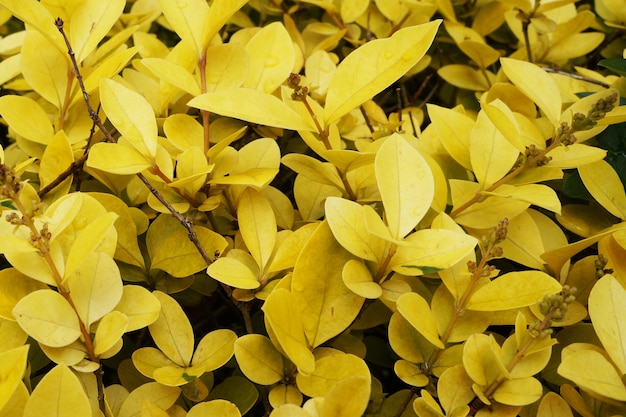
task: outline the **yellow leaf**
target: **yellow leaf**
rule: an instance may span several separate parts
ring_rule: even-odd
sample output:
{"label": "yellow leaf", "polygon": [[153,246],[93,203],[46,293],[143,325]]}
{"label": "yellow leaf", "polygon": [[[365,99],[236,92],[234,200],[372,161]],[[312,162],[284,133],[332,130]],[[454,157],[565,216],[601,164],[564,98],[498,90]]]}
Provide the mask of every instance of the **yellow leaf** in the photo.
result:
{"label": "yellow leaf", "polygon": [[315,362],[315,368],[314,372],[308,375],[297,374],[296,378],[296,382],[299,389],[303,394],[312,397],[321,397],[325,396],[341,381],[354,376],[368,378],[370,378],[369,370],[364,360],[351,354],[346,354],[342,352],[338,352],[321,358]]}
{"label": "yellow leaf", "polygon": [[249,68],[247,77],[242,87],[254,89],[267,93],[271,93],[286,80],[293,69],[296,55],[294,50],[292,41],[287,31],[281,22],[274,22],[264,27],[255,34],[247,43],[245,49],[249,59]]}
{"label": "yellow leaf", "polygon": [[558,86],[552,77],[539,67],[531,63],[508,58],[501,58],[501,62],[502,68],[507,77],[528,97],[535,102],[549,120],[553,126],[557,126],[560,120],[562,103],[561,96]]}
{"label": "yellow leaf", "polygon": [[567,146],[559,146],[552,150],[546,155],[552,159],[545,166],[554,167],[565,169],[571,169],[580,167],[602,160],[607,154],[606,150],[588,145],[575,143]]}
{"label": "yellow leaf", "polygon": [[[388,331],[389,339],[389,343],[393,350],[402,358],[413,363],[424,363],[424,358],[428,351],[434,349],[433,345],[428,342],[399,312],[394,312],[390,319]],[[422,351],[426,352],[423,355]]]}
{"label": "yellow leaf", "polygon": [[[153,374],[156,369],[172,365],[173,366],[178,366],[173,362],[162,352],[156,348],[148,347],[140,348],[134,351],[132,355],[132,362],[135,368],[142,374],[149,378],[153,378]],[[185,368],[179,367],[181,369]]]}
{"label": "yellow leaf", "polygon": [[340,13],[342,21],[347,24],[353,22],[366,11],[370,3],[369,0],[355,0],[351,1],[347,1],[341,3]]}
{"label": "yellow leaf", "polygon": [[203,132],[203,127],[196,119],[191,116],[186,114],[176,113],[167,117],[163,123],[163,130],[169,141],[181,151],[183,151],[191,147],[195,147],[202,150],[204,145]]}
{"label": "yellow leaf", "polygon": [[2,117],[15,132],[26,139],[40,144],[47,145],[54,135],[54,130],[49,118],[45,111],[37,102],[30,98],[25,96],[11,95],[0,96],[0,113]]}
{"label": "yellow leaf", "polygon": [[179,396],[181,390],[177,387],[170,387],[154,382],[149,382],[140,386],[131,392],[124,400],[116,417],[141,417],[142,405],[144,401],[150,402],[164,410],[170,408],[175,402]]}
{"label": "yellow leaf", "polygon": [[500,52],[485,43],[469,40],[458,43],[459,49],[477,64],[481,68],[486,68],[495,62],[500,58]]}
{"label": "yellow leaf", "polygon": [[157,126],[153,109],[143,96],[117,82],[110,79],[103,79],[100,84],[100,97],[102,106],[108,118],[122,135],[132,146],[138,152],[146,158],[153,160],[156,156],[157,148]]}
{"label": "yellow leaf", "polygon": [[434,196],[434,180],[428,164],[416,149],[409,145],[404,138],[395,133],[383,143],[376,154],[375,165],[376,178],[385,211],[385,215],[392,238],[399,240],[408,234],[419,222],[429,209]]}
{"label": "yellow leaf", "polygon": [[358,48],[344,59],[337,68],[329,84],[323,118],[325,126],[338,119],[387,87],[411,69],[424,55],[430,46],[442,21],[438,20],[424,24],[401,29],[389,38],[372,41]]}
{"label": "yellow leaf", "polygon": [[53,104],[59,109],[64,105],[66,100],[65,96],[68,82],[67,72],[69,64],[67,53],[60,50],[50,43],[49,39],[36,30],[27,30],[21,50],[21,71],[24,78],[34,91]]}
{"label": "yellow leaf", "polygon": [[[150,226],[147,233],[146,243],[150,256],[152,269],[161,269],[176,277],[183,277],[191,275],[205,268],[207,264],[194,245],[188,238],[188,231],[174,218],[167,214],[161,214]],[[199,226],[194,226],[199,242],[210,257],[217,251],[222,254],[228,244],[223,237],[209,229]]]}
{"label": "yellow leaf", "polygon": [[206,23],[204,22],[202,35],[204,44],[208,45],[212,39],[230,18],[242,7],[247,3],[247,0],[216,0],[211,3],[210,11],[209,9]]}
{"label": "yellow leaf", "polygon": [[[521,346],[517,341],[515,336],[511,336],[505,340],[502,346],[501,356],[504,363],[516,363],[510,372],[512,378],[517,379],[529,377],[539,373],[545,368],[549,361],[551,356],[552,350],[551,346],[557,342],[553,338],[551,343],[549,338],[545,338],[548,340],[537,341],[527,349],[525,354],[520,360],[516,359],[516,355],[519,354],[519,350]],[[522,334],[527,335],[526,326],[522,330]],[[534,345],[539,345],[538,351]],[[511,403],[507,404],[516,405]]]}
{"label": "yellow leaf", "polygon": [[298,368],[299,372],[309,374],[315,370],[315,359],[309,347],[305,334],[302,318],[295,304],[294,296],[287,290],[283,288],[278,288],[273,290],[267,298],[262,308],[265,314],[265,319],[271,327],[276,338],[288,357]]}
{"label": "yellow leaf", "polygon": [[322,162],[305,154],[290,153],[281,158],[281,162],[295,172],[319,183],[336,187],[336,188],[343,192],[345,189],[343,182],[336,168],[333,164],[326,162]]}
{"label": "yellow leaf", "polygon": [[349,260],[344,266],[342,272],[342,278],[345,285],[353,292],[365,298],[376,299],[382,295],[382,289],[380,285],[374,281],[370,271],[362,261],[354,260]]}
{"label": "yellow leaf", "polygon": [[67,257],[65,272],[66,277],[72,274],[76,268],[79,268],[89,255],[93,252],[102,252],[112,257],[114,255],[106,250],[106,246],[100,246],[106,238],[112,238],[116,241],[117,235],[113,225],[118,218],[117,214],[109,212],[92,220],[81,232],[76,238]]}
{"label": "yellow leaf", "polygon": [[62,36],[54,24],[55,18],[43,4],[35,0],[3,0],[2,5],[9,10],[15,17],[31,26],[37,30],[43,35],[58,49],[63,53],[67,52],[66,46]]}
{"label": "yellow leaf", "polygon": [[554,392],[549,392],[544,395],[539,405],[537,412],[537,417],[549,417],[556,416],[569,417],[573,417],[572,412],[567,402],[560,396]]}
{"label": "yellow leaf", "polygon": [[126,331],[130,319],[124,314],[118,311],[112,311],[105,315],[99,323],[96,332],[94,340],[94,351],[97,357],[98,356],[112,348],[121,338]]}
{"label": "yellow leaf", "polygon": [[519,155],[518,149],[506,139],[504,135],[498,130],[495,124],[491,121],[486,112],[483,111],[479,113],[475,124],[470,135],[470,157],[473,170],[477,180],[485,189],[505,176],[511,169],[515,163]]}
{"label": "yellow leaf", "polygon": [[0,380],[3,382],[0,390],[0,412],[9,403],[11,398],[18,389],[25,371],[26,370],[28,351],[30,346],[29,344],[0,353]]}
{"label": "yellow leaf", "polygon": [[164,410],[158,406],[152,403],[147,401],[142,401],[141,417],[169,417],[169,414]]}
{"label": "yellow leaf", "polygon": [[273,252],[276,242],[276,220],[272,209],[266,198],[259,192],[251,188],[246,188],[241,195],[237,209],[237,215],[239,227],[243,240],[258,266],[261,271],[264,271]]}
{"label": "yellow leaf", "polygon": [[536,206],[541,207],[556,213],[561,214],[561,203],[555,191],[551,188],[545,185],[539,184],[531,184],[515,186],[505,184],[500,186],[493,191],[489,192],[482,192],[486,195],[494,195],[524,201]]}
{"label": "yellow leaf", "polygon": [[563,357],[557,370],[560,375],[572,381],[582,388],[619,401],[626,401],[626,388],[614,366],[609,362],[603,354],[595,350],[587,349],[581,349]]}
{"label": "yellow leaf", "polygon": [[[353,376],[345,379],[339,382],[329,391],[321,405],[320,413],[320,417],[333,417],[337,416],[348,417],[358,417],[362,416],[366,409],[369,401],[371,388],[371,377],[369,376]],[[345,400],[349,397],[349,401]]]}
{"label": "yellow leaf", "polygon": [[[303,399],[303,395],[296,386],[290,385],[278,384],[271,389],[268,395],[268,399],[271,406],[275,409],[280,407],[285,404],[289,404],[291,405],[298,406],[302,403]],[[290,417],[294,417],[292,414]]]}
{"label": "yellow leaf", "polygon": [[[215,260],[207,269],[207,274],[218,281],[235,288],[246,289],[254,289],[259,288],[260,284],[259,279],[260,272],[258,266],[254,264],[254,260],[250,257],[250,262],[237,258],[228,256]],[[228,252],[230,256],[232,251]]]}
{"label": "yellow leaf", "polygon": [[477,243],[476,239],[464,233],[443,229],[424,229],[407,236],[398,247],[389,264],[397,272],[407,275],[414,275],[448,268],[457,263],[472,252]]}
{"label": "yellow leaf", "polygon": [[611,275],[604,275],[593,287],[589,296],[588,308],[590,317],[593,321],[593,326],[607,352],[622,374],[626,373],[626,352],[623,347],[626,346],[626,324],[622,319],[626,311],[626,291],[622,285]]}
{"label": "yellow leaf", "polygon": [[626,194],[622,183],[619,176],[610,164],[604,160],[600,160],[595,162],[578,167],[578,171],[585,186],[592,196],[608,211],[613,215],[621,219],[626,219]]}
{"label": "yellow leaf", "polygon": [[114,174],[125,175],[138,173],[152,166],[152,163],[147,160],[144,156],[132,147],[120,144],[106,143],[97,143],[90,149],[87,166]]}
{"label": "yellow leaf", "polygon": [[[40,168],[39,172],[40,184],[42,188],[49,184],[54,180],[62,173],[69,168],[71,163],[75,161],[72,149],[68,139],[64,131],[60,131],[53,136],[46,148],[40,162]],[[72,176],[69,176],[62,184],[61,188],[56,188],[54,191],[62,195],[68,192],[71,185]]]}
{"label": "yellow leaf", "polygon": [[33,292],[21,299],[13,309],[13,314],[16,320],[25,331],[37,341],[48,346],[55,347],[67,346],[81,336],[78,319],[73,309],[63,296],[52,290],[45,289]]}
{"label": "yellow leaf", "polygon": [[244,375],[253,382],[262,385],[271,385],[281,380],[284,375],[282,355],[276,349],[268,338],[262,335],[256,334],[248,334],[237,339],[234,345],[234,353],[240,368]]}
{"label": "yellow leaf", "polygon": [[66,365],[60,364],[47,373],[46,373],[32,393],[24,411],[24,417],[39,417],[43,416],[58,417],[91,416],[92,412],[89,399],[83,388],[79,380]]}
{"label": "yellow leaf", "polygon": [[81,264],[75,268],[65,280],[70,291],[74,305],[81,320],[88,328],[95,322],[111,311],[118,303],[122,297],[123,285],[117,265],[110,256],[101,252],[90,252]]}
{"label": "yellow leaf", "polygon": [[587,33],[583,33],[571,34],[565,37],[555,45],[551,46],[546,55],[541,60],[547,62],[563,63],[572,58],[583,56],[593,51],[601,44],[605,37],[604,33],[594,32]]}
{"label": "yellow leaf", "polygon": [[13,268],[0,269],[0,318],[8,320],[15,320],[12,311],[16,304],[25,296],[35,291],[49,288],[43,282],[30,278]]}
{"label": "yellow leaf", "polygon": [[234,332],[228,329],[221,329],[210,332],[200,340],[193,356],[192,365],[197,366],[202,365],[207,372],[212,371],[219,368],[228,362],[234,353],[234,346],[237,336]]}
{"label": "yellow leaf", "polygon": [[[491,323],[492,315],[490,312],[483,312],[467,310],[456,319],[447,339],[446,342],[453,343],[465,341],[473,334],[478,333],[483,333]],[[438,332],[442,335],[455,315],[455,304],[456,300],[444,285],[438,287],[433,296],[431,302],[431,308],[438,325]]]}
{"label": "yellow leaf", "polygon": [[[206,76],[206,92],[210,92],[225,91],[229,89],[241,87],[248,75],[249,70],[248,57],[246,51],[240,44],[225,44],[210,46],[207,50],[207,63],[205,68]],[[218,3],[214,1],[213,5]]]}
{"label": "yellow leaf", "polygon": [[303,325],[309,342],[312,346],[316,347],[342,332],[349,326],[359,313],[364,300],[345,286],[341,277],[343,265],[353,257],[341,246],[336,241],[327,222],[322,222],[301,250],[308,256],[299,256],[294,267],[291,288],[294,301],[301,313]]}
{"label": "yellow leaf", "polygon": [[201,0],[172,1],[170,0],[159,0],[159,4],[165,17],[174,30],[186,44],[194,50],[198,59],[202,56],[210,39],[203,39],[204,26],[206,25],[209,12],[209,6],[205,1]]}
{"label": "yellow leaf", "polygon": [[439,399],[443,408],[446,412],[446,415],[450,415],[456,409],[470,403],[475,396],[471,388],[472,382],[462,365],[456,365],[445,370],[441,375],[437,384],[437,391]]}
{"label": "yellow leaf", "polygon": [[457,87],[473,91],[487,91],[494,82],[496,78],[494,74],[489,71],[484,70],[482,71],[466,65],[454,64],[446,65],[437,70],[437,74],[447,82]]}
{"label": "yellow leaf", "polygon": [[205,370],[204,366],[200,365],[197,366],[183,367],[173,364],[174,365],[168,365],[155,369],[152,376],[156,381],[164,385],[171,386],[182,386],[197,379],[204,374]]}
{"label": "yellow leaf", "polygon": [[241,417],[241,413],[235,404],[225,400],[218,399],[215,400],[204,402],[197,404],[190,409],[186,416],[189,417],[203,417],[207,416],[232,417]]}
{"label": "yellow leaf", "polygon": [[[139,47],[135,46],[127,49],[123,49],[106,57],[101,61],[99,61],[97,67],[85,77],[84,82],[86,91],[90,93],[98,88],[102,79],[105,79],[113,76],[123,69],[134,55],[139,51]],[[79,88],[77,89],[72,98],[72,106],[79,105],[81,110],[84,112],[84,98]]]}
{"label": "yellow leaf", "polygon": [[471,169],[470,152],[470,135],[476,122],[461,112],[427,103],[428,114],[435,129],[438,137],[446,151],[451,155],[454,160],[467,169]]}
{"label": "yellow leaf", "polygon": [[420,396],[414,400],[412,405],[415,413],[420,417],[444,417],[443,412],[437,402],[427,390],[423,389],[420,393]]}
{"label": "yellow leaf", "polygon": [[408,361],[402,360],[397,360],[394,365],[394,371],[397,376],[405,383],[412,386],[417,387],[422,387],[428,385],[429,379],[422,371],[420,366]]}
{"label": "yellow leaf", "polygon": [[87,0],[79,5],[72,15],[69,26],[70,42],[75,53],[77,62],[81,63],[97,46],[117,21],[124,10],[125,2],[122,0],[116,0],[104,2],[97,0]]}
{"label": "yellow leaf", "polygon": [[297,258],[306,242],[318,226],[316,223],[310,223],[297,229],[283,240],[280,241],[268,269],[269,273],[291,268],[295,265]]}
{"label": "yellow leaf", "polygon": [[543,393],[541,383],[536,379],[532,377],[528,377],[524,378],[518,378],[504,381],[493,394],[493,398],[500,403],[508,405],[519,406],[531,404],[540,399]]}
{"label": "yellow leaf", "polygon": [[492,335],[488,335],[481,333],[476,333],[469,337],[464,346],[463,351],[463,364],[468,375],[475,383],[483,387],[487,386],[499,378],[504,367],[500,358],[500,349]]}
{"label": "yellow leaf", "polygon": [[415,329],[431,343],[442,350],[444,345],[439,338],[437,323],[436,319],[427,302],[422,296],[414,292],[408,292],[400,296],[396,303],[397,310]]}
{"label": "yellow leaf", "polygon": [[386,243],[383,239],[370,233],[367,226],[365,210],[363,206],[357,203],[341,198],[331,196],[326,199],[325,206],[326,218],[335,238],[343,247],[356,256],[369,261],[380,262],[384,254]]}
{"label": "yellow leaf", "polygon": [[[141,63],[147,67],[152,73],[160,79],[194,96],[201,94],[200,88],[196,80],[189,71],[177,63],[161,58],[150,58],[141,59]],[[178,116],[182,116],[182,114],[176,114],[169,117]]]}
{"label": "yellow leaf", "polygon": [[246,88],[237,88],[224,91],[205,93],[189,101],[187,105],[222,115],[267,126],[295,130],[314,131],[315,127],[312,121],[306,120],[298,113],[281,100],[272,95],[257,90]]}
{"label": "yellow leaf", "polygon": [[157,298],[145,288],[135,285],[124,285],[121,299],[115,308],[115,310],[120,312],[127,316],[129,320],[126,331],[128,332],[140,329],[152,323],[158,319],[161,305]]}
{"label": "yellow leaf", "polygon": [[544,272],[538,271],[522,271],[518,272],[512,272],[502,275],[481,288],[477,289],[471,297],[466,307],[471,310],[486,311],[494,311],[511,309],[525,307],[540,301],[546,295],[550,295],[558,293],[562,288],[558,281]]}
{"label": "yellow leaf", "polygon": [[191,362],[192,356],[194,349],[194,337],[191,325],[186,315],[178,303],[170,296],[160,291],[156,291],[152,294],[161,302],[161,310],[159,314],[159,318],[153,323],[149,325],[149,330],[151,335],[159,349],[170,359],[180,366],[187,367]]}
{"label": "yellow leaf", "polygon": [[271,412],[270,417],[313,417],[309,413],[297,405],[291,404],[285,404],[277,407]]}

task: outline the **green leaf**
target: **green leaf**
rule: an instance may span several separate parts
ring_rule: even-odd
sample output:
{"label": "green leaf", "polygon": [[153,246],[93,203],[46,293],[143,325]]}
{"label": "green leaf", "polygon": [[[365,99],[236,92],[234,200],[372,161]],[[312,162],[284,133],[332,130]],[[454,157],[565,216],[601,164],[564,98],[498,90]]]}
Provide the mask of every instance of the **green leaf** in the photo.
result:
{"label": "green leaf", "polygon": [[603,59],[598,62],[598,65],[602,66],[611,70],[622,76],[626,76],[626,59]]}
{"label": "green leaf", "polygon": [[72,371],[64,364],[60,364],[45,374],[32,393],[25,408],[23,417],[39,417],[43,416],[58,417],[90,416],[92,413],[89,399],[80,381]]}
{"label": "green leaf", "polygon": [[326,126],[333,122],[386,88],[411,69],[424,55],[430,46],[437,32],[441,19],[423,24],[400,29],[389,38],[371,41],[358,48],[344,59],[338,66],[329,84],[323,118]]}
{"label": "green leaf", "polygon": [[545,273],[540,271],[520,271],[505,274],[495,279],[486,285],[476,290],[465,307],[468,309],[482,311],[493,311],[506,310],[524,307],[540,301],[546,295],[550,295],[558,293],[562,287],[557,280]]}
{"label": "green leaf", "polygon": [[42,344],[53,347],[61,347],[66,346],[77,340],[81,334],[76,314],[68,302],[62,295],[52,290],[46,289],[33,292],[22,298],[13,309],[13,314],[16,320],[29,335]]}
{"label": "green leaf", "polygon": [[397,310],[407,321],[431,343],[440,349],[444,349],[444,345],[441,341],[439,337],[436,319],[427,302],[423,297],[416,293],[412,292],[408,292],[400,296],[396,303]]}
{"label": "green leaf", "polygon": [[397,240],[404,238],[419,222],[424,216],[428,210],[434,197],[434,180],[428,164],[418,151],[408,144],[404,138],[397,134],[393,134],[379,148],[375,161],[375,175],[385,211],[386,220],[392,237]]}

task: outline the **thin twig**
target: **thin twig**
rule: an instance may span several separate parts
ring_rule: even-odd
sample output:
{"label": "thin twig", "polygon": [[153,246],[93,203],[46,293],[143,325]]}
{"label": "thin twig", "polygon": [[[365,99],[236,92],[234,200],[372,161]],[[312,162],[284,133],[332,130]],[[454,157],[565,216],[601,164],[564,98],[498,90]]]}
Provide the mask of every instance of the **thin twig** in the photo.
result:
{"label": "thin twig", "polygon": [[569,77],[578,80],[582,81],[601,86],[605,88],[610,88],[611,86],[604,82],[580,75],[567,72],[560,69],[546,67],[542,69],[546,72],[553,73]]}

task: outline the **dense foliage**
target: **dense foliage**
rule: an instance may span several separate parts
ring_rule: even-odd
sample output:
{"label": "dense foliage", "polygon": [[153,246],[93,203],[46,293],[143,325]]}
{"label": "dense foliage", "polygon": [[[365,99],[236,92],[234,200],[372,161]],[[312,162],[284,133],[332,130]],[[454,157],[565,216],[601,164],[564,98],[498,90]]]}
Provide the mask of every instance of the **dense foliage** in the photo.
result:
{"label": "dense foliage", "polygon": [[219,416],[321,417],[610,416],[626,414],[626,159],[626,13],[622,0],[212,0],[0,0],[0,115],[6,128],[0,151],[0,255],[0,417],[72,416],[146,417]]}

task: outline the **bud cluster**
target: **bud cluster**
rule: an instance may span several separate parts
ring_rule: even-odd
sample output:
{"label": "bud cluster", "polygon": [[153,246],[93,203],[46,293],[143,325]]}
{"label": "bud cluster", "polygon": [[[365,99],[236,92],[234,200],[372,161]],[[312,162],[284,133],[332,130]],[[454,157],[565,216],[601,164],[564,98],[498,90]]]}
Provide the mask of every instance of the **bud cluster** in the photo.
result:
{"label": "bud cluster", "polygon": [[301,81],[301,77],[299,74],[291,73],[287,81],[288,86],[294,90],[291,96],[292,100],[300,101],[305,100],[308,93],[308,87],[299,85]]}
{"label": "bud cluster", "polygon": [[602,98],[592,105],[591,108],[586,116],[580,113],[573,114],[572,125],[572,129],[575,131],[579,131],[588,130],[594,127],[598,121],[605,117],[608,112],[612,111],[617,103],[618,95],[614,93],[604,98]]}
{"label": "bud cluster", "polygon": [[594,261],[595,269],[595,273],[596,279],[600,279],[602,277],[607,274],[610,274],[614,271],[611,269],[607,269],[606,266],[608,264],[608,260],[604,255],[600,254],[598,254],[598,258]]}
{"label": "bud cluster", "polygon": [[576,287],[572,287],[568,285],[564,285],[562,289],[561,293],[547,296],[544,296],[543,300],[539,303],[539,306],[541,313],[553,320],[561,320],[565,315],[569,306],[575,299],[575,294],[577,291]]}
{"label": "bud cluster", "polygon": [[16,176],[14,171],[4,164],[0,164],[0,198],[11,198],[12,195],[18,194],[21,188],[20,178]]}

